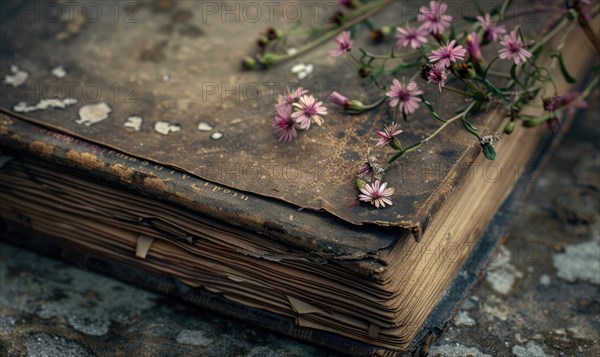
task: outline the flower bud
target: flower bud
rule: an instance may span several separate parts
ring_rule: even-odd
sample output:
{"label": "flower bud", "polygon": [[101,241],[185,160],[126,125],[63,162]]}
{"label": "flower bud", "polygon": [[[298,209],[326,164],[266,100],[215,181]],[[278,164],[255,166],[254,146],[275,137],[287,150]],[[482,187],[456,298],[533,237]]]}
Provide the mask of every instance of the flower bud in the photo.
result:
{"label": "flower bud", "polygon": [[269,40],[275,40],[281,38],[283,33],[280,29],[276,29],[276,28],[271,27],[267,29],[266,35]]}
{"label": "flower bud", "polygon": [[346,108],[348,111],[359,112],[366,110],[366,106],[360,101],[356,100],[351,100],[347,103]]}
{"label": "flower bud", "polygon": [[361,68],[360,68],[358,72],[360,77],[361,78],[366,78],[370,76],[372,72],[371,69],[363,67]]}
{"label": "flower bud", "polygon": [[481,51],[480,46],[480,42],[479,37],[477,33],[474,32],[467,35],[466,39],[467,45],[467,49],[473,62],[478,64],[484,61]]}
{"label": "flower bud", "polygon": [[363,188],[366,187],[367,183],[366,181],[360,178],[357,178],[356,181],[356,186],[359,191]]}
{"label": "flower bud", "polygon": [[257,40],[257,46],[261,48],[265,48],[268,44],[269,43],[269,39],[267,37],[263,36]]}
{"label": "flower bud", "polygon": [[330,94],[329,99],[330,102],[339,106],[345,109],[347,108],[349,101],[349,99],[336,91],[335,91]]}
{"label": "flower bud", "polygon": [[514,131],[515,126],[515,122],[514,121],[510,121],[506,126],[503,133],[510,134]]}
{"label": "flower bud", "polygon": [[256,68],[256,61],[253,57],[247,56],[243,58],[241,62],[242,68],[246,70],[251,70]]}

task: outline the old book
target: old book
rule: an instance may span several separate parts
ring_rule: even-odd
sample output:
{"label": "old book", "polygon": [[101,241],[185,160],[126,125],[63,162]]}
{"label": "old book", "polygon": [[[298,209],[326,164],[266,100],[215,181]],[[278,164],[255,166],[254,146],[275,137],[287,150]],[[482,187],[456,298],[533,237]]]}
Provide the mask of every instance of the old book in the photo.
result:
{"label": "old book", "polygon": [[[12,63],[13,78],[24,80],[18,86],[3,84],[0,124],[2,156],[0,214],[10,228],[45,238],[20,238],[16,241],[38,249],[55,246],[65,257],[122,278],[242,318],[249,319],[276,330],[355,355],[395,355],[420,353],[441,333],[458,302],[476,278],[526,192],[528,181],[553,140],[547,129],[518,130],[498,146],[498,161],[487,163],[469,135],[453,127],[396,167],[388,182],[397,189],[394,206],[382,211],[357,204],[354,171],[374,130],[390,120],[384,111],[350,117],[333,112],[326,125],[298,141],[282,145],[274,140],[267,124],[274,98],[261,92],[261,86],[273,87],[298,80],[286,65],[263,72],[240,72],[222,61],[235,62],[236,57],[222,46],[243,48],[249,39],[236,34],[256,31],[256,25],[207,18],[223,12],[223,8],[194,10],[185,2],[169,3],[165,8],[156,5],[127,10],[128,18],[137,14],[145,20],[134,23],[103,18],[78,25],[49,22],[6,21],[2,28],[2,38],[12,38],[7,50],[1,53],[2,63]],[[302,84],[318,92],[319,85],[332,84],[360,96],[360,81],[343,77],[322,47],[307,55],[316,72]],[[592,52],[579,32],[563,49],[563,59],[577,76],[581,76]],[[499,132],[505,124],[493,109],[471,120],[484,132]],[[436,129],[436,122],[416,117],[406,125],[417,138]],[[38,94],[57,89],[63,94],[57,101]],[[195,23],[181,20],[196,15],[206,20]],[[566,82],[556,81],[562,93],[570,88]],[[90,87],[105,95],[91,98]]]}

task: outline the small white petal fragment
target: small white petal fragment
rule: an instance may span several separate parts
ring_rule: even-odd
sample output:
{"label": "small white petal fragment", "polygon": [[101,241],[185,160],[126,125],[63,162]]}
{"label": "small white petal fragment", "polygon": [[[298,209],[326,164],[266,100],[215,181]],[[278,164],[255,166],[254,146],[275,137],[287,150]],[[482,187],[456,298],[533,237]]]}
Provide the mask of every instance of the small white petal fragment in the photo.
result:
{"label": "small white petal fragment", "polygon": [[298,63],[291,68],[291,72],[297,75],[297,78],[301,80],[305,78],[309,75],[314,71],[314,65],[309,63],[310,64]]}
{"label": "small white petal fragment", "polygon": [[163,135],[168,135],[171,133],[178,132],[181,130],[181,126],[179,124],[175,124],[163,121],[159,121],[155,123],[154,128],[155,131]]}
{"label": "small white petal fragment", "polygon": [[67,71],[61,66],[60,66],[53,68],[51,72],[55,77],[60,79],[65,77],[67,73]]}
{"label": "small white petal fragment", "polygon": [[79,119],[74,122],[83,125],[90,126],[98,123],[107,119],[112,111],[111,107],[105,102],[103,102],[96,104],[86,105],[80,108],[79,113]]}
{"label": "small white petal fragment", "polygon": [[20,102],[12,108],[14,111],[20,113],[27,113],[36,111],[43,110],[50,108],[57,109],[63,109],[69,106],[76,104],[78,101],[74,98],[66,98],[61,100],[59,99],[44,99],[39,102],[35,105],[31,106],[24,102]]}
{"label": "small white petal fragment", "polygon": [[296,74],[304,71],[305,69],[305,64],[301,63],[298,63],[291,68],[291,72]]}
{"label": "small white petal fragment", "polygon": [[295,48],[291,48],[287,49],[287,54],[291,56],[292,56],[298,53],[298,50]]}
{"label": "small white petal fragment", "polygon": [[140,131],[143,121],[143,117],[136,115],[132,115],[128,117],[126,122],[124,123],[124,127],[132,129],[136,131]]}
{"label": "small white petal fragment", "polygon": [[201,131],[212,131],[213,129],[213,127],[209,124],[205,122],[200,122],[198,125],[198,130]]}
{"label": "small white petal fragment", "polygon": [[216,132],[211,135],[211,139],[216,140],[217,140],[221,139],[224,135],[224,133],[220,132]]}
{"label": "small white petal fragment", "polygon": [[20,70],[18,66],[12,64],[10,68],[11,74],[6,75],[2,82],[4,84],[11,85],[15,87],[17,87],[21,85],[26,81],[29,76],[27,72]]}

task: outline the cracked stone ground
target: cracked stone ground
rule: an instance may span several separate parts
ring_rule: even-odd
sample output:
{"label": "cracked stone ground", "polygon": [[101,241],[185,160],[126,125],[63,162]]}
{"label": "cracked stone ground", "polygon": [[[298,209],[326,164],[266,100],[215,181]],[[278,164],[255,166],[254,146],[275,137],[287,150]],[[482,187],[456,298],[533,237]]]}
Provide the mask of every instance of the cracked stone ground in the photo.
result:
{"label": "cracked stone ground", "polygon": [[[592,108],[579,117],[556,153],[538,179],[510,235],[488,268],[485,277],[460,308],[452,325],[430,350],[432,356],[600,356],[600,147],[598,140],[600,133],[598,100],[594,97]],[[144,355],[255,356],[332,356],[336,354],[251,325],[181,303],[168,302],[159,295],[4,244],[0,244],[0,356],[116,356]]]}

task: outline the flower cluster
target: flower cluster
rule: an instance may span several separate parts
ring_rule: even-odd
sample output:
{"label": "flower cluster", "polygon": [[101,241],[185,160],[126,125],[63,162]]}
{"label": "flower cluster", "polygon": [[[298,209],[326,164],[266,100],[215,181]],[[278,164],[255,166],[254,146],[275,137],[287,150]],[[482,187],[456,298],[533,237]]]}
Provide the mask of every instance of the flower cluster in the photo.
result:
{"label": "flower cluster", "polygon": [[[357,172],[357,187],[361,193],[359,194],[358,199],[359,201],[369,203],[377,208],[383,208],[387,205],[389,206],[393,204],[391,198],[394,193],[394,188],[387,188],[387,182],[382,182],[382,177],[385,172],[385,168],[379,164],[375,156],[371,156],[369,155],[366,161],[361,164]],[[396,130],[395,127],[392,127],[388,130]]]}
{"label": "flower cluster", "polygon": [[[330,52],[331,57],[344,57],[355,67],[359,76],[373,86],[378,95],[376,100],[366,104],[349,98],[337,91],[330,93],[328,100],[348,114],[361,113],[378,107],[385,103],[387,108],[380,112],[386,114],[393,113],[393,122],[375,133],[373,149],[380,151],[385,148],[392,149],[380,163],[370,150],[365,161],[360,164],[356,174],[359,201],[369,203],[379,209],[393,204],[391,198],[394,192],[383,179],[391,165],[404,155],[419,149],[451,125],[459,125],[475,137],[474,144],[480,146],[485,157],[490,160],[496,159],[495,143],[501,139],[498,134],[481,135],[476,125],[470,123],[471,115],[490,108],[501,108],[509,121],[504,130],[505,134],[511,134],[520,120],[525,128],[547,123],[554,131],[559,123],[558,114],[566,110],[575,110],[585,105],[584,99],[600,80],[600,76],[596,76],[585,91],[558,96],[555,69],[560,71],[567,82],[574,83],[575,79],[570,76],[561,53],[566,40],[566,34],[578,24],[600,55],[600,41],[588,22],[591,18],[590,0],[569,1],[563,20],[549,32],[537,38],[526,37],[520,24],[509,30],[502,22],[511,3],[509,0],[488,13],[481,11],[476,17],[466,17],[459,24],[448,12],[449,8],[447,4],[433,0],[421,7],[416,18],[402,25],[374,27],[369,23],[371,41],[380,43],[387,36],[395,33],[395,40],[390,51],[372,53],[362,48],[356,49],[353,39],[358,32],[363,13],[378,6],[376,2],[352,0],[337,0],[344,8],[341,21],[336,22],[338,29],[326,32],[327,39],[333,39],[335,46]],[[298,129],[308,129],[313,122],[321,126],[323,115],[327,114],[326,108],[305,90],[300,88],[279,98],[272,126],[281,142],[295,139]],[[404,147],[399,139],[403,131],[396,118],[399,113],[405,122],[417,114],[426,121],[425,114],[430,114],[440,126],[415,142]],[[521,110],[535,98],[544,94],[545,88],[555,88],[554,96],[546,98],[543,104],[547,113],[539,117],[534,117]],[[435,86],[436,91],[457,94],[464,98],[451,103],[442,103],[431,99],[424,89],[425,82]],[[456,105],[454,117],[444,119],[435,109],[439,105]],[[550,66],[539,60],[544,57],[553,62]],[[354,19],[349,10],[357,10]],[[554,49],[545,51],[553,43]],[[317,38],[311,44],[320,43]],[[505,68],[499,70],[502,61]],[[279,56],[272,60],[286,58]]]}
{"label": "flower cluster", "polygon": [[323,106],[323,103],[314,98],[314,96],[308,94],[308,90],[300,87],[294,90],[288,89],[286,94],[278,96],[278,101],[275,107],[275,113],[273,117],[272,126],[275,133],[279,141],[291,141],[296,138],[298,129],[308,130],[312,122],[316,123],[317,125],[321,126],[323,122],[322,116],[327,115],[327,108]]}

